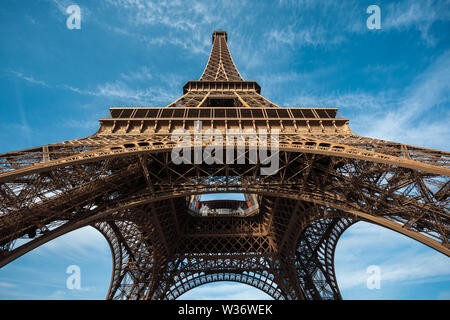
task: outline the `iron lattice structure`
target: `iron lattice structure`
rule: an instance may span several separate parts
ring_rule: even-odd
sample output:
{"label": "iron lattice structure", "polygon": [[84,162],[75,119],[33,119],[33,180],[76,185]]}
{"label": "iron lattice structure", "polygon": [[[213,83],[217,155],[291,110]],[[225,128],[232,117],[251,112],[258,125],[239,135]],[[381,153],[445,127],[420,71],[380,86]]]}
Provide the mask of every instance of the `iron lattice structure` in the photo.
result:
{"label": "iron lattice structure", "polygon": [[[238,281],[258,288],[277,299],[341,299],[334,269],[334,253],[339,236],[356,221],[370,222],[393,230],[427,245],[449,256],[449,201],[450,153],[359,136],[349,130],[348,120],[338,117],[336,108],[282,108],[262,96],[258,83],[244,80],[236,68],[229,51],[226,32],[215,30],[209,60],[200,80],[187,82],[180,98],[164,108],[110,108],[111,118],[101,119],[98,132],[88,137],[0,155],[0,266],[61,235],[85,226],[93,226],[105,236],[110,245],[113,257],[113,272],[107,299],[173,299],[201,284],[221,280]],[[202,120],[203,129],[279,129],[279,171],[272,175],[260,175],[260,163],[250,164],[248,147],[244,150],[245,163],[219,164],[173,164],[171,151],[176,143],[170,136],[177,129],[194,130],[195,120]],[[257,200],[257,208],[248,215],[194,215],[189,208],[192,197],[206,193],[243,193]],[[203,140],[199,143],[204,148],[213,142]],[[19,246],[16,239],[27,238]]]}

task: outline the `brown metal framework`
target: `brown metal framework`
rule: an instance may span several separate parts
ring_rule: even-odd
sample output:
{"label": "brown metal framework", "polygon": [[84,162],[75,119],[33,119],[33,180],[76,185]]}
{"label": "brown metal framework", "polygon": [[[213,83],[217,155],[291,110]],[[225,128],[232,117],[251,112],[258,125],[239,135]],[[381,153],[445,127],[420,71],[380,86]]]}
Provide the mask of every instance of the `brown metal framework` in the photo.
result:
{"label": "brown metal framework", "polygon": [[[257,82],[244,81],[231,58],[225,31],[215,31],[209,61],[199,81],[190,81],[183,88],[183,96],[164,108],[111,108],[111,118],[101,119],[98,133],[88,137],[0,155],[0,267],[48,241],[73,230],[90,225],[98,229],[110,243],[114,265],[108,299],[173,299],[201,284],[224,280],[242,282],[258,288],[277,299],[341,299],[334,269],[334,252],[339,236],[356,221],[367,221],[393,230],[429,246],[446,255],[450,256],[449,237],[450,153],[358,136],[350,131],[347,119],[338,118],[336,108],[282,108],[260,95],[261,89]],[[250,147],[246,145],[245,164],[173,164],[170,154],[176,142],[171,140],[171,133],[177,129],[194,130],[195,120],[202,120],[203,129],[279,129],[279,171],[273,175],[260,175],[260,165],[249,162]],[[188,200],[192,195],[231,192],[258,196],[258,212],[248,216],[197,216],[189,213]],[[14,245],[19,238],[30,239],[22,245]],[[212,141],[201,141],[202,147],[208,146]]]}

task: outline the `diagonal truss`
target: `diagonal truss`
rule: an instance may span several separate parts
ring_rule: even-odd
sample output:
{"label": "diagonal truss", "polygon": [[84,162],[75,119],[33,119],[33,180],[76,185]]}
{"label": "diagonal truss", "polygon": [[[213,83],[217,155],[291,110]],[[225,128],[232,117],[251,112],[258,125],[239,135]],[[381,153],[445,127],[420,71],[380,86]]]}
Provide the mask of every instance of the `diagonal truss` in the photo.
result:
{"label": "diagonal truss", "polygon": [[[193,288],[213,281],[238,281],[260,289],[276,299],[341,299],[334,269],[334,252],[340,236],[354,222],[365,221],[386,227],[427,245],[446,255],[450,255],[449,235],[450,153],[359,136],[350,131],[347,119],[338,118],[336,108],[282,108],[261,95],[261,89],[256,82],[244,81],[233,62],[228,48],[226,31],[215,31],[209,60],[200,80],[187,82],[180,98],[163,108],[111,108],[111,117],[101,119],[98,132],[89,137],[0,155],[0,267],[41,245],[66,233],[88,225],[93,226],[106,237],[113,255],[113,272],[107,299],[174,299]],[[271,153],[279,158],[279,170],[273,175],[261,175],[262,164],[251,162],[252,144],[245,139],[243,154],[233,154],[232,163],[198,164],[174,164],[170,154],[178,141],[171,135],[176,129],[192,133],[200,119],[205,130],[279,130],[276,150]],[[258,211],[250,216],[225,215],[195,216],[189,210],[189,196],[210,193],[237,193],[257,195]],[[273,142],[257,137],[257,147],[270,149]],[[200,146],[203,150],[214,143],[213,138],[201,140]],[[190,141],[191,150],[200,145]]]}

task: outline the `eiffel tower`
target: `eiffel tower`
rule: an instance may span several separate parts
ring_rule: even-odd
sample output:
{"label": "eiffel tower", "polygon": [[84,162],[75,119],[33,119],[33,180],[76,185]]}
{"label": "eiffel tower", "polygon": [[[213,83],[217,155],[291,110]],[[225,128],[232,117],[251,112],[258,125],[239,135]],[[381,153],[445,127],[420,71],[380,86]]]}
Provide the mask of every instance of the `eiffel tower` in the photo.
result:
{"label": "eiffel tower", "polygon": [[[226,31],[215,31],[212,36],[212,49],[205,69],[199,80],[185,83],[182,97],[165,107],[110,108],[110,117],[101,119],[98,131],[93,136],[0,155],[0,267],[51,240],[84,226],[92,226],[102,233],[110,245],[113,259],[113,271],[107,299],[175,299],[192,288],[215,281],[235,281],[257,287],[275,299],[341,299],[334,268],[334,253],[339,238],[348,227],[359,221],[369,222],[395,231],[420,242],[446,255],[450,256],[449,235],[450,153],[359,136],[350,130],[348,120],[339,116],[336,108],[281,107],[261,95],[261,89],[257,82],[244,80],[235,65],[228,48]],[[264,163],[251,160],[251,144],[244,144],[244,153],[233,152],[232,160],[209,164],[198,162],[174,164],[171,153],[182,139],[173,140],[175,130],[194,134],[198,121],[202,122],[201,133],[214,129],[224,132],[228,129],[279,132],[276,141],[258,138],[258,145],[277,146],[270,154],[278,158],[278,170],[272,174],[261,174]],[[202,200],[202,194],[241,193],[245,200]],[[206,135],[206,139],[188,142],[186,146],[203,150],[217,140]],[[238,139],[231,144],[237,147]]]}

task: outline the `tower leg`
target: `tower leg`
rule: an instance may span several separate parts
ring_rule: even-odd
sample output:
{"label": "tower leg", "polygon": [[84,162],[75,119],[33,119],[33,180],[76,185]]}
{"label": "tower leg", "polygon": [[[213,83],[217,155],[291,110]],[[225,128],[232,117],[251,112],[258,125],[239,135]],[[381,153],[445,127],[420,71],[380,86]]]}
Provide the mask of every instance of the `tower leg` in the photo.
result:
{"label": "tower leg", "polygon": [[340,236],[354,221],[349,218],[328,218],[314,221],[309,224],[303,231],[299,238],[295,252],[295,271],[306,299],[326,299],[341,300],[342,298],[337,284],[334,266],[334,254],[337,243]]}

